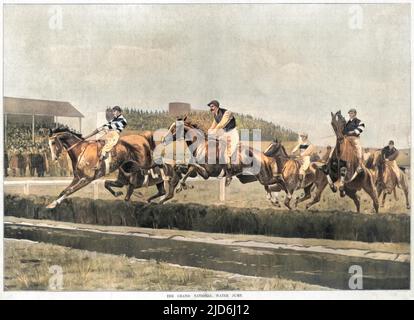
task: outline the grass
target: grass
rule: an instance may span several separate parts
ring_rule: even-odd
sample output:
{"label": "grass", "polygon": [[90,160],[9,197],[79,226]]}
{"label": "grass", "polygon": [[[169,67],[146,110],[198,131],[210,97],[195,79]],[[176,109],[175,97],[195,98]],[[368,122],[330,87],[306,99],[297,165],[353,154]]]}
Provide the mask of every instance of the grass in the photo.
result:
{"label": "grass", "polygon": [[123,256],[119,256],[74,249],[55,245],[20,240],[4,239],[5,261],[4,278],[5,290],[49,290],[49,284],[52,274],[49,270],[51,266],[61,266],[63,273],[63,281],[61,290],[76,291],[92,290],[131,291],[190,291],[253,290],[257,291],[286,290],[320,290],[325,288],[280,278],[261,278],[244,276],[205,269],[182,267],[161,262],[140,260]]}

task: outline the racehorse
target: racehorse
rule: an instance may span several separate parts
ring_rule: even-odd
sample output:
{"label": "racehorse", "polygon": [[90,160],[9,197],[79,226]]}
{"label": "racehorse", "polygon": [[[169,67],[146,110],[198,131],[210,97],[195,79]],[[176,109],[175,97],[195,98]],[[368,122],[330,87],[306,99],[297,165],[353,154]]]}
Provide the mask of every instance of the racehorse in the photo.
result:
{"label": "racehorse", "polygon": [[111,192],[116,198],[124,194],[120,191],[114,191],[112,187],[120,188],[126,185],[128,186],[127,193],[125,197],[125,201],[129,201],[135,189],[156,185],[158,192],[150,197],[145,202],[151,202],[155,199],[162,197],[158,204],[161,204],[173,198],[175,190],[182,177],[183,173],[185,174],[186,170],[183,172],[183,168],[175,166],[176,165],[166,163],[161,166],[157,166],[149,171],[141,168],[138,165],[135,161],[131,160],[122,164],[119,168],[117,180],[114,181],[110,180],[105,180],[105,188]]}
{"label": "racehorse", "polygon": [[[238,161],[229,165],[225,163],[220,163],[220,142],[216,139],[212,139],[208,140],[208,136],[197,124],[191,123],[185,116],[183,119],[179,119],[171,125],[164,139],[166,144],[168,140],[177,141],[177,131],[181,131],[184,135],[186,144],[192,155],[193,160],[187,173],[183,178],[180,185],[185,188],[185,180],[195,171],[205,179],[212,177],[220,177],[227,168],[230,173],[238,178],[243,183],[249,183],[254,181],[258,181],[265,186],[277,184],[284,186],[284,184],[277,172],[277,163],[273,158],[265,156],[260,152],[250,147],[238,145],[236,158]],[[250,174],[244,174],[244,169],[251,169],[254,163],[258,165],[258,168]],[[247,157],[253,160],[249,161],[245,160],[241,161]],[[209,163],[209,159],[215,160]]]}
{"label": "racehorse", "polygon": [[375,212],[378,213],[379,204],[378,199],[374,176],[370,170],[363,166],[360,173],[357,169],[359,164],[355,149],[343,132],[346,124],[346,119],[342,116],[341,111],[334,113],[331,112],[331,124],[336,136],[336,145],[328,164],[324,167],[333,192],[337,191],[336,187],[334,183],[339,180],[340,182],[340,196],[343,197],[346,195],[352,199],[357,209],[357,212],[360,212],[360,200],[357,191],[363,189],[372,199]]}
{"label": "racehorse", "polygon": [[[300,160],[289,156],[281,142],[274,140],[269,146],[264,153],[267,157],[273,157],[278,162],[278,166],[282,168],[282,177],[285,184],[286,192],[286,196],[284,204],[287,208],[291,210],[290,202],[292,198],[294,191],[300,189],[300,181],[299,176],[300,168],[302,164]],[[308,209],[313,205],[319,202],[323,191],[328,183],[327,179],[321,170],[318,169],[316,163],[312,162],[306,175],[304,178],[304,188],[305,193],[302,198],[296,197],[295,207],[296,205],[311,198],[311,190],[316,187],[316,193],[311,202],[306,205],[306,209]],[[272,201],[273,204],[278,204],[277,197],[277,193],[284,189],[280,186],[276,185],[265,187],[268,194],[268,198]],[[276,192],[276,197],[272,197],[272,192]]]}
{"label": "racehorse", "polygon": [[59,195],[57,199],[47,206],[47,208],[54,208],[70,195],[97,179],[103,177],[107,171],[112,172],[119,168],[125,162],[129,160],[134,160],[140,168],[149,169],[154,167],[152,159],[150,144],[146,137],[139,135],[122,136],[111,152],[109,170],[106,170],[106,164],[102,161],[96,170],[96,166],[99,162],[99,150],[104,146],[104,141],[88,141],[83,138],[81,134],[74,132],[67,128],[57,128],[49,131],[49,145],[51,152],[52,160],[56,161],[64,149],[68,152],[72,165],[74,178],[68,187],[65,188]]}
{"label": "racehorse", "polygon": [[398,187],[403,190],[405,196],[406,202],[406,208],[410,209],[409,199],[408,194],[408,180],[407,176],[403,170],[399,167],[400,173],[400,179],[399,183],[397,177],[388,164],[389,163],[382,158],[381,150],[377,150],[371,154],[369,158],[366,163],[366,167],[372,171],[373,173],[378,193],[379,198],[383,192],[383,199],[382,197],[381,207],[384,207],[385,203],[386,195],[389,194],[394,193],[394,197],[397,202],[398,200],[396,193],[397,186]]}

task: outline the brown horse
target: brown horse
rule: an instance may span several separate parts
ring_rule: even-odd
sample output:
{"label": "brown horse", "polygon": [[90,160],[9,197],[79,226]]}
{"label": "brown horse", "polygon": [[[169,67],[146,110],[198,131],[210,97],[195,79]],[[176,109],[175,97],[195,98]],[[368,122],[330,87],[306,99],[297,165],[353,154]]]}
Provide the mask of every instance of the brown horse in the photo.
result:
{"label": "brown horse", "polygon": [[331,113],[331,123],[337,139],[335,148],[329,161],[325,168],[325,173],[327,173],[327,177],[333,191],[336,192],[336,187],[334,184],[336,181],[340,181],[340,196],[344,198],[345,194],[353,200],[358,212],[360,212],[360,200],[357,191],[363,189],[372,199],[375,212],[378,213],[379,205],[374,176],[371,171],[364,166],[362,168],[362,172],[358,172],[358,160],[355,149],[352,144],[344,134],[344,130],[346,123],[346,121],[339,110],[336,114]]}
{"label": "brown horse", "polygon": [[[282,169],[282,177],[285,184],[286,196],[284,204],[287,208],[291,209],[290,202],[294,192],[300,188],[300,183],[299,174],[301,165],[301,161],[288,155],[283,145],[275,139],[270,145],[264,153],[266,156],[273,157],[278,164]],[[328,183],[327,178],[320,169],[319,171],[317,164],[313,162],[310,166],[304,181],[304,188],[305,193],[302,198],[296,198],[295,206],[302,202],[311,198],[311,190],[316,187],[316,193],[312,201],[306,205],[306,209],[308,209],[313,205],[319,202],[323,191]],[[272,196],[272,192],[280,192],[283,188],[278,185],[264,187],[268,193],[268,197],[274,204],[278,203],[276,194],[276,199]]]}
{"label": "brown horse", "polygon": [[110,162],[107,171],[105,162],[100,163],[99,168],[95,169],[99,159],[99,152],[105,143],[101,141],[87,141],[83,139],[81,134],[76,133],[66,128],[58,128],[49,131],[49,144],[52,156],[52,160],[56,161],[64,148],[68,152],[72,165],[74,178],[70,185],[63,190],[59,195],[57,199],[47,206],[47,208],[54,208],[70,195],[75,192],[84,187],[94,180],[101,178],[108,172],[112,172],[119,168],[125,161],[134,160],[141,168],[148,169],[154,167],[152,159],[150,142],[143,135],[132,135],[122,137],[114,147],[107,162]]}
{"label": "brown horse", "polygon": [[187,173],[181,181],[181,186],[185,188],[185,182],[188,176],[196,172],[205,179],[212,177],[220,177],[226,171],[237,177],[243,183],[249,183],[254,181],[258,181],[263,185],[267,186],[277,184],[284,186],[283,181],[278,173],[278,169],[276,161],[271,157],[266,157],[260,152],[249,146],[238,145],[236,157],[237,161],[229,165],[220,161],[219,142],[216,138],[208,140],[208,135],[195,124],[190,122],[186,117],[183,119],[179,119],[171,125],[166,136],[164,138],[165,143],[177,140],[177,132],[181,132],[185,138],[186,143],[192,155],[192,159],[190,162],[190,167]]}
{"label": "brown horse", "polygon": [[165,164],[154,168],[149,171],[145,169],[140,168],[136,162],[131,160],[122,164],[119,168],[117,180],[114,181],[110,180],[105,180],[105,188],[109,191],[116,197],[123,195],[123,192],[119,191],[113,191],[113,187],[121,188],[127,185],[127,193],[125,197],[125,201],[129,201],[135,189],[156,185],[157,189],[157,193],[149,197],[145,202],[151,202],[155,199],[162,197],[158,204],[161,204],[173,198],[175,190],[182,177],[186,172],[183,168],[170,164]]}
{"label": "brown horse", "polygon": [[409,199],[409,195],[408,178],[404,171],[400,167],[400,182],[398,179],[394,171],[390,168],[389,163],[382,158],[381,150],[377,150],[372,153],[366,163],[366,167],[372,171],[375,180],[379,198],[383,192],[383,199],[382,197],[381,207],[384,207],[385,203],[386,195],[393,193],[396,201],[399,201],[396,193],[397,187],[403,190],[405,196],[406,202],[406,208],[410,209]]}

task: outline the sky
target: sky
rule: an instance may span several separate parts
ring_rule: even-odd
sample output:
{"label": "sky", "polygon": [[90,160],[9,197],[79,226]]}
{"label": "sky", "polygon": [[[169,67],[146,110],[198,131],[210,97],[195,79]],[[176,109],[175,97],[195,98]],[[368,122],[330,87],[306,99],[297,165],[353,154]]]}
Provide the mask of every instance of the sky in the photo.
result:
{"label": "sky", "polygon": [[377,4],[356,6],[344,4],[300,5],[287,4],[187,5],[4,5],[4,96],[69,101],[84,114],[83,132],[92,131],[96,125],[96,114],[113,105],[167,110],[169,102],[178,101],[191,103],[193,108],[204,108],[207,102],[216,98],[225,108],[265,119],[300,132],[307,132],[312,142],[321,145],[334,143],[333,132],[330,123],[330,112],[340,110],[346,114],[349,108],[355,108],[367,127],[361,139],[364,146],[379,147],[394,139],[398,148],[410,146],[410,8],[408,4]]}

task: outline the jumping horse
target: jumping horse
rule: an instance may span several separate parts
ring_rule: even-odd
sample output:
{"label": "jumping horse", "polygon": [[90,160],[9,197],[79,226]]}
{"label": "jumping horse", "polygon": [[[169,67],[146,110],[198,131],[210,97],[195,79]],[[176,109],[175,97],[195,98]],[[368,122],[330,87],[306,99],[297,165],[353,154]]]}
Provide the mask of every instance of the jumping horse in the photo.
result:
{"label": "jumping horse", "polygon": [[[295,191],[301,188],[300,186],[299,171],[302,164],[300,160],[289,156],[281,142],[276,139],[268,146],[264,153],[267,157],[273,157],[281,169],[282,177],[285,184],[285,188],[286,196],[284,204],[288,209],[292,209],[290,205],[291,200]],[[296,206],[300,203],[311,198],[311,192],[316,186],[316,193],[311,202],[306,205],[306,209],[308,209],[313,205],[319,202],[323,191],[328,183],[327,178],[314,162],[312,162],[308,171],[304,179],[304,188],[305,193],[302,198],[296,198],[295,205]],[[272,186],[265,186],[268,198],[274,205],[279,206],[279,203],[277,197],[278,192],[282,191],[284,189],[279,185],[274,185]],[[275,198],[272,193],[276,193]]]}
{"label": "jumping horse", "polygon": [[[150,143],[146,137],[142,135],[135,135],[123,136],[114,147],[111,151],[110,159],[110,163],[99,162],[99,157],[100,149],[104,146],[104,141],[89,141],[84,139],[81,134],[74,132],[67,128],[57,128],[49,131],[48,139],[52,157],[55,162],[65,148],[71,160],[74,176],[72,182],[59,194],[58,198],[48,205],[47,208],[54,208],[70,195],[86,186],[93,181],[102,177],[118,169],[121,165],[127,161],[133,160],[141,168],[146,169],[150,169],[154,167],[152,159],[151,148]],[[96,168],[98,163],[98,170]]]}
{"label": "jumping horse", "polygon": [[339,181],[340,185],[339,189],[341,198],[347,196],[351,198],[356,206],[357,212],[360,212],[360,199],[356,192],[362,189],[370,196],[373,202],[373,206],[376,213],[378,213],[379,203],[373,173],[363,165],[360,173],[357,169],[359,164],[355,149],[350,141],[344,134],[344,130],[346,123],[346,121],[339,110],[335,114],[331,112],[331,124],[336,136],[336,145],[331,157],[324,169],[333,192],[338,191],[334,183]]}

